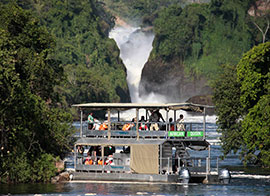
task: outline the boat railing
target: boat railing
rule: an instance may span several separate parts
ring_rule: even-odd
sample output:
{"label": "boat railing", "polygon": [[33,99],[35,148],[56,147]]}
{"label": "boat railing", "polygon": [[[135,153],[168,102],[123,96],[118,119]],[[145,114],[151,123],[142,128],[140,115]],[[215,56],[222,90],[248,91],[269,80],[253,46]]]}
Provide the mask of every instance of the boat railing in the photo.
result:
{"label": "boat railing", "polygon": [[[179,139],[195,139],[197,140],[204,139],[205,134],[203,130],[203,123],[192,122],[184,123],[185,130],[179,131],[173,131],[177,129],[177,123],[153,122],[139,122],[137,126],[136,123],[129,121],[118,121],[111,123],[110,130],[94,130],[90,129],[87,123],[84,123],[84,126],[82,128],[82,137],[101,138],[131,138],[154,139],[170,139],[174,140]],[[157,124],[160,130],[150,130],[151,124]],[[130,124],[129,130],[123,130],[123,127],[128,124]],[[141,128],[141,123],[148,127],[144,129]],[[105,121],[100,123],[107,123]]]}
{"label": "boat railing", "polygon": [[199,157],[179,158],[181,157],[175,158],[169,157],[167,158],[163,158],[161,159],[163,164],[160,168],[160,173],[164,174],[165,173],[170,174],[174,173],[178,173],[182,168],[184,168],[188,169],[190,173],[198,175],[201,174],[209,175],[210,173],[214,172],[218,173],[219,169],[219,157],[213,158],[215,157],[210,158],[208,157]]}
{"label": "boat railing", "polygon": [[[198,174],[208,175],[212,172],[219,172],[219,157],[210,159],[209,157],[199,157],[179,158],[181,157],[175,158],[169,157],[167,158],[161,158],[160,161],[161,164],[159,174],[178,174],[182,167],[188,169],[191,174],[200,175]],[[128,161],[122,159],[118,157],[104,156],[104,161],[101,161],[102,157],[98,156],[92,159],[100,160],[89,164],[85,164],[81,159],[77,157],[75,161],[76,162],[75,167],[76,171],[98,172],[107,173],[115,172],[119,173],[131,173],[131,169]],[[111,162],[108,161],[110,157]]]}
{"label": "boat railing", "polygon": [[113,172],[119,172],[130,173],[131,170],[130,167],[127,162],[130,162],[119,157],[104,156],[102,160],[102,158],[101,156],[97,156],[93,157],[93,155],[91,160],[92,160],[91,164],[87,163],[85,160],[86,157],[76,157],[75,164],[76,162],[75,167],[76,171],[81,171],[96,172],[100,172],[104,173],[104,172],[108,173]]}

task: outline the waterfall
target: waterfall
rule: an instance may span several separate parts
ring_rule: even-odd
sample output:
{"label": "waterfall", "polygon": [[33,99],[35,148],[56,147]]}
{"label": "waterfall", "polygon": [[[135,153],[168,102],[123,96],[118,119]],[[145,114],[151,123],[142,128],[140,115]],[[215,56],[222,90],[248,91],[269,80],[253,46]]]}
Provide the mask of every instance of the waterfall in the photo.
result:
{"label": "waterfall", "polygon": [[164,103],[166,102],[166,98],[162,96],[158,95],[154,95],[153,93],[143,97],[139,97],[139,82],[140,84],[142,70],[149,57],[150,53],[152,49],[152,43],[155,35],[151,32],[144,32],[140,27],[122,26],[117,26],[110,32],[109,37],[115,40],[120,50],[120,56],[126,68],[127,72],[127,81],[132,103],[140,103],[155,102]]}
{"label": "waterfall", "polygon": [[[163,96],[158,94],[153,93],[147,94],[143,97],[139,96],[139,82],[140,84],[142,70],[149,57],[150,53],[152,49],[152,43],[155,35],[151,32],[145,32],[139,27],[134,27],[125,25],[127,26],[117,26],[109,32],[109,37],[115,40],[120,51],[120,56],[127,70],[127,81],[132,103],[167,103],[167,99]],[[177,111],[177,118],[180,113],[187,117],[186,122],[191,121],[202,122],[202,117],[193,116],[184,111]],[[125,112],[122,115],[124,119],[133,119],[135,111],[131,111],[129,112]],[[215,116],[207,117],[207,122],[215,122],[216,118]],[[171,111],[168,116],[173,117],[173,113]],[[165,116],[165,111],[161,111],[162,115]],[[146,113],[142,110],[142,114]]]}

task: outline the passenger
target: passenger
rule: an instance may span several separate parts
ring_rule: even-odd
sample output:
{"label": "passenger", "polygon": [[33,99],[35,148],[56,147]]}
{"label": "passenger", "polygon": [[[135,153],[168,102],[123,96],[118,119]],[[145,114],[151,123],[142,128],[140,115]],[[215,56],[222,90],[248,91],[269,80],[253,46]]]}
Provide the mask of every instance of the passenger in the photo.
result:
{"label": "passenger", "polygon": [[124,124],[124,126],[122,128],[123,131],[127,131],[130,130],[131,127],[131,123],[128,123]]}
{"label": "passenger", "polygon": [[158,123],[160,120],[161,119],[164,123],[165,121],[160,112],[159,113],[159,109],[158,109],[154,111],[152,111],[150,118],[149,117],[150,122],[155,122],[150,125],[150,130],[154,130],[158,131],[159,129]]}
{"label": "passenger", "polygon": [[90,113],[88,116],[88,129],[91,130],[92,130],[94,121],[93,113]]}
{"label": "passenger", "polygon": [[103,165],[103,163],[102,159],[99,159],[98,161],[98,165]]}
{"label": "passenger", "polygon": [[83,159],[84,155],[82,154],[84,154],[84,150],[83,146],[79,145],[78,146],[77,151],[78,157],[77,155],[78,159],[78,164],[82,164],[83,163]]}
{"label": "passenger", "polygon": [[[127,131],[131,129],[132,127],[132,123],[127,123],[123,125],[122,129],[123,131]],[[133,117],[132,122],[134,122],[135,121]],[[133,125],[134,125],[134,124],[133,123]]]}
{"label": "passenger", "polygon": [[104,155],[107,156],[112,156],[113,154],[114,152],[115,154],[115,147],[113,146],[108,146],[104,147]]}
{"label": "passenger", "polygon": [[105,164],[106,165],[114,165],[113,160],[113,159],[114,158],[110,157],[106,159]]}
{"label": "passenger", "polygon": [[148,130],[148,128],[146,124],[146,120],[145,120],[144,116],[142,116],[139,122],[141,122],[139,128],[140,131],[144,130]]}
{"label": "passenger", "polygon": [[98,160],[101,155],[101,147],[99,146],[91,146],[88,152],[93,158],[93,164],[97,164],[98,162]]}
{"label": "passenger", "polygon": [[101,125],[100,121],[95,118],[94,117],[94,122],[92,130],[99,130],[99,129]]}
{"label": "passenger", "polygon": [[184,118],[185,117],[181,114],[180,113],[179,119],[177,121],[177,130],[180,131],[185,131]]}
{"label": "passenger", "polygon": [[107,130],[108,128],[108,123],[109,122],[105,121],[100,125],[99,130]]}
{"label": "passenger", "polygon": [[172,123],[173,119],[171,118],[169,118],[169,125],[170,129],[168,130],[173,131],[175,130],[174,123]]}
{"label": "passenger", "polygon": [[93,161],[89,152],[88,151],[87,156],[84,162],[85,165],[92,165],[93,163]]}
{"label": "passenger", "polygon": [[132,121],[130,130],[136,130],[137,122],[136,118],[133,118]]}

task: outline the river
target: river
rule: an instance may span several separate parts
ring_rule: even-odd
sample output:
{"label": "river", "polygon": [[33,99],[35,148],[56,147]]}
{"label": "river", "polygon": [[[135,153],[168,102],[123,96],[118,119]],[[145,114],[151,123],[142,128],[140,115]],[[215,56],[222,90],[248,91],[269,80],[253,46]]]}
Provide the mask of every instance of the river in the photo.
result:
{"label": "river", "polygon": [[72,195],[76,196],[81,195],[151,195],[162,195],[166,196],[173,195],[239,195],[270,195],[270,182],[269,178],[256,178],[252,175],[254,177],[236,178],[232,178],[230,185],[214,185],[192,184],[187,186],[175,184],[153,183],[141,183],[105,182],[101,183],[93,182],[92,183],[80,182],[81,183],[74,182],[58,184],[30,184],[8,185],[0,185],[0,193],[4,194],[21,195]]}

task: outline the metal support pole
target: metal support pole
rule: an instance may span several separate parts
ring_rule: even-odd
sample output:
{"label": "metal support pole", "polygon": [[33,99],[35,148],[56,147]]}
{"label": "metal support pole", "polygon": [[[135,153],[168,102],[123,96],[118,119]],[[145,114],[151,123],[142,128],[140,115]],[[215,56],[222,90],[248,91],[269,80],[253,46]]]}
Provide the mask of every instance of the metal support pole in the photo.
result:
{"label": "metal support pole", "polygon": [[82,137],[83,123],[83,111],[81,108],[80,112],[81,111],[80,125],[80,137]]}
{"label": "metal support pole", "polygon": [[167,165],[168,169],[167,170],[167,174],[169,174],[170,168],[170,161],[169,163],[170,159],[168,156],[167,160],[168,158],[168,167]]}
{"label": "metal support pole", "polygon": [[205,139],[206,135],[206,108],[204,108],[203,111],[203,139]]}
{"label": "metal support pole", "polygon": [[140,109],[136,108],[136,128],[137,140],[139,140],[139,123],[137,122],[139,122],[138,118],[139,114],[139,110]]}
{"label": "metal support pole", "polygon": [[209,157],[206,157],[206,175],[210,174],[209,173]]}
{"label": "metal support pole", "polygon": [[102,144],[101,149],[101,151],[102,155],[101,153],[102,157],[102,173],[104,173],[104,163],[105,165],[104,156],[104,147]]}
{"label": "metal support pole", "polygon": [[74,145],[74,168],[76,172],[77,159],[77,154],[76,145]]}
{"label": "metal support pole", "polygon": [[211,145],[209,145],[208,150],[209,166],[208,167],[210,173],[211,167],[210,163],[211,159]]}
{"label": "metal support pole", "polygon": [[178,131],[176,129],[176,110],[174,110],[174,131]]}
{"label": "metal support pole", "polygon": [[170,111],[166,110],[166,131],[169,131],[168,127],[169,128],[168,124],[169,120],[169,112]]}
{"label": "metal support pole", "polygon": [[160,146],[160,174],[162,174],[162,155],[163,157],[162,152],[162,145],[158,145]]}
{"label": "metal support pole", "polygon": [[109,107],[107,111],[108,113],[108,140],[110,140],[111,136],[111,112]]}

